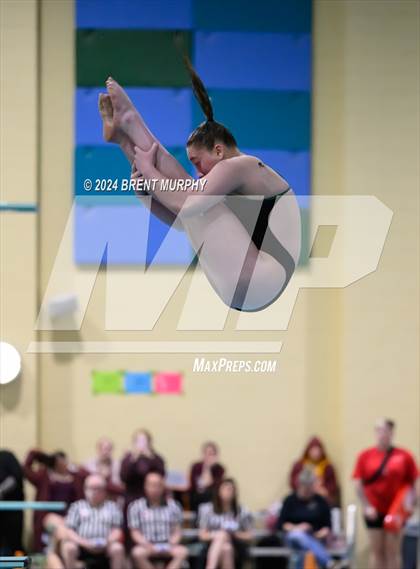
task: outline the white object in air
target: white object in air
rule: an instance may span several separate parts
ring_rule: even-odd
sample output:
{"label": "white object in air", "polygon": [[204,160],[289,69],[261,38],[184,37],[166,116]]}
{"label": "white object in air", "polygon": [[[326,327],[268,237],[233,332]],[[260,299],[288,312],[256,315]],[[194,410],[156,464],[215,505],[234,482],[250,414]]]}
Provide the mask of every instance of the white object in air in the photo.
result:
{"label": "white object in air", "polygon": [[78,303],[77,296],[73,294],[66,295],[62,295],[54,297],[48,301],[48,312],[51,319],[67,316],[76,312],[78,307]]}
{"label": "white object in air", "polygon": [[9,383],[13,381],[19,374],[21,370],[21,358],[19,353],[15,347],[10,344],[6,342],[0,341],[0,384],[4,385]]}

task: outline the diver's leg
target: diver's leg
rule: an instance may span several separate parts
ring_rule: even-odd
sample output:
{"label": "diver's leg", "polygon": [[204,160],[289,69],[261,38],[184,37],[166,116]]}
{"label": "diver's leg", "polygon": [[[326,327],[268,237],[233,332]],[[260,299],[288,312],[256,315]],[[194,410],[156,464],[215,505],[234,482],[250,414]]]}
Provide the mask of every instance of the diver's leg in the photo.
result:
{"label": "diver's leg", "polygon": [[287,277],[285,269],[270,255],[257,249],[252,241],[248,232],[231,209],[223,203],[219,203],[202,214],[186,218],[182,222],[193,246],[198,255],[198,260],[210,283],[223,301],[229,306],[246,310],[257,310],[273,301],[278,295],[284,286]]}
{"label": "diver's leg", "polygon": [[113,112],[113,122],[116,129],[123,132],[127,135],[134,145],[145,151],[150,149],[154,143],[158,144],[156,163],[156,167],[166,178],[181,179],[191,178],[182,166],[162,145],[151,132],[145,123],[142,117],[136,109],[126,93],[120,85],[114,80],[109,78],[106,83],[109,96],[111,100]]}
{"label": "diver's leg", "polygon": [[[133,165],[135,156],[134,144],[128,136],[114,123],[113,116],[113,109],[111,99],[108,94],[101,93],[99,97],[99,110],[102,118],[104,139],[109,142],[113,142],[119,145],[131,165]],[[140,194],[139,196],[142,202],[150,211],[162,221],[170,226],[174,225],[178,229],[182,228],[176,223],[176,216],[162,204],[158,201],[147,197],[143,199]],[[139,175],[132,166],[132,178],[136,179]]]}

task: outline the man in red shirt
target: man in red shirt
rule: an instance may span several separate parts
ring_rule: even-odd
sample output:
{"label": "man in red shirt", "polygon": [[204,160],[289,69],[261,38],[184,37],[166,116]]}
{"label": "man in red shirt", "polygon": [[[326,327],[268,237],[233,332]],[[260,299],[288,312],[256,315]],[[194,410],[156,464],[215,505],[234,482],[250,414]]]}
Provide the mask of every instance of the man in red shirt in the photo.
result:
{"label": "man in red shirt", "polygon": [[413,490],[412,494],[414,499],[414,487],[418,472],[414,458],[409,452],[401,448],[394,447],[392,443],[395,425],[393,421],[388,419],[381,419],[376,425],[375,429],[376,439],[376,446],[368,449],[359,454],[352,477],[356,480],[356,490],[362,504],[364,516],[370,539],[370,569],[400,569],[401,565],[400,553],[401,549],[401,532],[394,532],[384,531],[384,521],[392,503],[400,490],[407,486],[411,486]]}

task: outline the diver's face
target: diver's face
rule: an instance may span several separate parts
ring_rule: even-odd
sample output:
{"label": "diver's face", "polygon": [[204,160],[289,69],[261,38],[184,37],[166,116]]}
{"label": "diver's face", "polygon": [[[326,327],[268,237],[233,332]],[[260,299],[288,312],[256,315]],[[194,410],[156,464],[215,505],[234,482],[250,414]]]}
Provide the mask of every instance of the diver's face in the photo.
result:
{"label": "diver's face", "polygon": [[199,176],[201,177],[207,175],[211,170],[223,157],[223,153],[221,145],[216,144],[211,151],[204,147],[192,144],[187,147],[187,154],[189,159],[196,169]]}

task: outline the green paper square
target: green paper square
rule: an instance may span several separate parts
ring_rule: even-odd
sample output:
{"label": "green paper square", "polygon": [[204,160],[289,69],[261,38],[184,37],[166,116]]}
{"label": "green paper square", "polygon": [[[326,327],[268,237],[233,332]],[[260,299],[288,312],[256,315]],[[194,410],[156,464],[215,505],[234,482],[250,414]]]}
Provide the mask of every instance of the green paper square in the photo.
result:
{"label": "green paper square", "polygon": [[123,381],[123,371],[92,371],[92,390],[95,395],[102,394],[120,394],[124,392]]}

